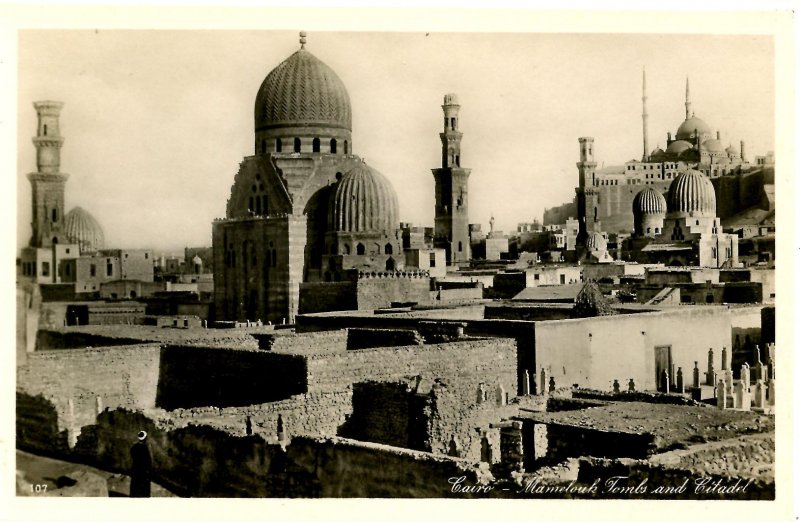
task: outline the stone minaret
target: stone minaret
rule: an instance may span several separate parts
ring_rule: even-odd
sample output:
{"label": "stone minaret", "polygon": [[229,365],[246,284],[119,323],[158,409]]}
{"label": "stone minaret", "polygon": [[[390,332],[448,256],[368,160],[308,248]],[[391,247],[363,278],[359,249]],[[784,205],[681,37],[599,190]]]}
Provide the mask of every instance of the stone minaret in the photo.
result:
{"label": "stone minaret", "polygon": [[[587,182],[587,178],[591,180],[593,178],[595,169],[597,164],[594,160],[593,149],[593,144],[594,138],[590,137],[579,137],[580,151],[580,161],[576,164],[579,171],[579,185],[576,189],[578,211],[579,229],[578,236],[575,241],[579,245],[583,245],[588,237],[587,214],[588,207],[593,206],[591,203],[591,195],[595,190],[586,188]],[[591,210],[590,220],[594,223],[594,212]],[[591,229],[594,230],[594,224]]]}
{"label": "stone minaret", "polygon": [[685,119],[689,119],[692,115],[691,108],[690,93],[689,80],[688,75],[686,80],[685,103]]}
{"label": "stone minaret", "polygon": [[64,205],[64,191],[68,175],[60,172],[60,150],[64,141],[59,129],[59,116],[63,103],[51,101],[33,102],[38,116],[37,135],[32,139],[37,151],[37,172],[27,174],[32,187],[32,236],[29,243],[31,247],[49,247],[63,241]]}
{"label": "stone minaret", "polygon": [[459,106],[456,94],[445,94],[442,107],[444,114],[444,128],[440,135],[442,146],[442,167],[432,170],[435,180],[435,216],[434,247],[445,249],[448,265],[467,261],[471,258],[468,219],[468,181],[471,169],[460,168],[460,149],[462,134],[459,130]]}
{"label": "stone minaret", "polygon": [[646,80],[646,72],[643,68],[642,95],[642,112],[643,134],[643,151],[642,160],[643,162],[648,161],[648,153],[649,149],[648,144],[648,122],[647,103]]}

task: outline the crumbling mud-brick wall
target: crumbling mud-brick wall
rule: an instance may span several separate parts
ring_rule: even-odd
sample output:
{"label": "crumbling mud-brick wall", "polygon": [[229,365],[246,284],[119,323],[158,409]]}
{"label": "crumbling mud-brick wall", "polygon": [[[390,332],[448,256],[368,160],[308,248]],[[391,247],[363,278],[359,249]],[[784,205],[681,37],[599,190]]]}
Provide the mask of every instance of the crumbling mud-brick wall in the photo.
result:
{"label": "crumbling mud-brick wall", "polygon": [[486,485],[492,480],[487,464],[480,465],[461,459],[383,445],[340,438],[320,439],[296,438],[288,448],[288,460],[298,477],[311,477],[318,485],[320,497],[353,498],[362,497],[397,498],[457,498],[484,497],[482,493],[453,493],[450,479],[464,476],[464,485]]}
{"label": "crumbling mud-brick wall", "polygon": [[365,382],[353,384],[352,405],[352,414],[341,427],[338,434],[352,439],[423,451],[430,451],[430,416],[432,398],[429,394],[417,393],[408,382]]}
{"label": "crumbling mud-brick wall", "polygon": [[60,429],[77,429],[81,426],[93,422],[97,412],[98,398],[101,407],[151,408],[155,406],[159,371],[159,358],[161,349],[157,344],[88,348],[63,351],[36,352],[29,354],[27,364],[17,368],[17,391],[30,396],[42,396],[54,405],[58,413]]}
{"label": "crumbling mud-brick wall", "polygon": [[372,380],[390,382],[420,375],[429,379],[440,379],[449,383],[451,387],[475,390],[480,382],[500,382],[512,395],[516,395],[516,345],[514,339],[474,339],[456,342],[408,347],[398,347],[352,350],[345,353],[324,355],[312,354],[307,357],[308,371],[308,392],[314,392],[343,390],[354,383]]}
{"label": "crumbling mud-brick wall", "polygon": [[165,346],[161,352],[156,405],[165,409],[186,408],[198,406],[239,406],[285,399],[306,392],[306,367],[304,358],[300,356],[259,351],[178,346]]}
{"label": "crumbling mud-brick wall", "polygon": [[419,345],[423,343],[423,339],[419,333],[413,330],[388,329],[370,328],[352,328],[347,330],[347,350],[370,348],[401,346]]}

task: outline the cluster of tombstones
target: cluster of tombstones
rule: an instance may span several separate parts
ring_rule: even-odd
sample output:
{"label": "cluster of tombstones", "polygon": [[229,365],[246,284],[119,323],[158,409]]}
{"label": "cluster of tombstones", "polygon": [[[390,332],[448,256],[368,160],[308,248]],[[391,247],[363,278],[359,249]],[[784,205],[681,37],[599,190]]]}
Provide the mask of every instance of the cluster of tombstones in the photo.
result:
{"label": "cluster of tombstones", "polygon": [[525,369],[523,374],[522,391],[522,395],[546,395],[556,390],[556,382],[554,376],[548,373],[546,369],[543,366],[540,371],[538,382],[536,379],[535,372],[533,378],[531,376],[529,370]]}
{"label": "cluster of tombstones", "polygon": [[[768,358],[767,364],[762,363],[761,352],[757,344],[755,350],[755,364],[751,367],[747,362],[743,363],[740,369],[739,379],[734,379],[732,369],[728,367],[727,347],[722,348],[720,370],[714,367],[714,350],[709,348],[707,367],[703,384],[707,386],[713,386],[717,407],[721,409],[735,409],[748,410],[752,408],[764,411],[773,408],[775,404],[775,363],[772,357]],[[682,370],[679,366],[674,385],[671,386],[669,373],[665,369],[660,377],[659,389],[668,392],[674,390],[682,394],[687,393]],[[690,391],[692,398],[699,401],[702,397],[700,371],[695,360]],[[615,380],[615,392],[618,392],[618,384]]]}
{"label": "cluster of tombstones", "polygon": [[752,368],[747,362],[743,363],[740,369],[740,376],[739,380],[733,379],[733,371],[727,368],[724,347],[721,370],[717,373],[713,366],[713,350],[709,350],[708,370],[706,374],[706,385],[715,385],[715,395],[717,407],[721,409],[734,408],[748,411],[752,408],[761,411],[772,409],[775,405],[775,363],[773,358],[769,357],[767,364],[762,364],[760,348],[756,344],[755,351],[755,363]]}

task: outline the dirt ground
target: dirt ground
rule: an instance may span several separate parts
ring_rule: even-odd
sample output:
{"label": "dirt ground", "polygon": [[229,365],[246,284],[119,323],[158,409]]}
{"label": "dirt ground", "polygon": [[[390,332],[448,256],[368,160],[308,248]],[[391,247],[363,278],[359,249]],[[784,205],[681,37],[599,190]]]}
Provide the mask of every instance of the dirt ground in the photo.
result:
{"label": "dirt ground", "polygon": [[[130,477],[122,474],[105,471],[86,465],[49,458],[17,450],[16,455],[16,469],[22,472],[26,481],[34,485],[47,485],[44,493],[29,492],[26,496],[70,496],[64,494],[66,490],[57,487],[58,477],[77,471],[87,471],[106,479],[109,497],[129,497]],[[173,493],[155,483],[151,483],[151,497],[176,497]]]}

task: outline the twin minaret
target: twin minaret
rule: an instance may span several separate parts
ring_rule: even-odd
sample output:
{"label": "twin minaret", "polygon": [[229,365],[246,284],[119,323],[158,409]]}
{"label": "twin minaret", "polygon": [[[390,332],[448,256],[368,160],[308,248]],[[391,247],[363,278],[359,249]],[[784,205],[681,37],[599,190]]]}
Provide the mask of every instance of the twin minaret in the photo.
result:
{"label": "twin minaret", "polygon": [[445,248],[447,261],[450,265],[468,261],[471,257],[469,233],[468,200],[468,181],[470,169],[461,168],[460,163],[462,134],[459,130],[459,106],[456,94],[445,94],[442,107],[444,115],[444,128],[440,135],[442,146],[442,167],[432,170],[435,180],[435,211],[434,248]]}
{"label": "twin minaret", "polygon": [[32,235],[29,245],[33,247],[50,247],[63,241],[64,207],[64,192],[68,174],[60,173],[60,150],[64,141],[59,129],[59,118],[63,103],[54,101],[40,101],[33,104],[38,116],[37,135],[32,139],[37,151],[37,172],[27,174],[32,187]]}

